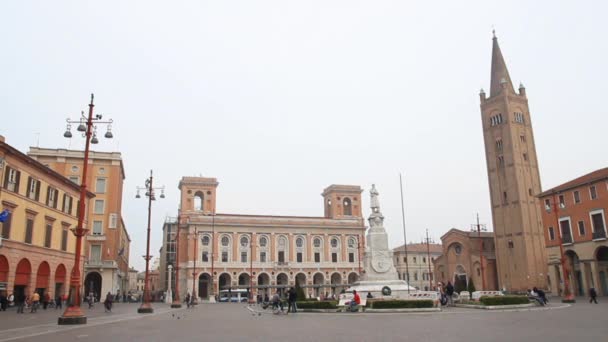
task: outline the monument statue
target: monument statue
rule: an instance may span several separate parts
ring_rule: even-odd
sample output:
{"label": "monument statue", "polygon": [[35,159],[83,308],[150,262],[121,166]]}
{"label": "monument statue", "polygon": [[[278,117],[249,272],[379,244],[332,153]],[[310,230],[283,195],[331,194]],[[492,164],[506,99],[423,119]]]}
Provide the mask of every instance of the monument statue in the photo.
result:
{"label": "monument statue", "polygon": [[401,298],[406,298],[410,292],[416,292],[415,288],[408,285],[405,280],[400,280],[393,261],[393,252],[388,246],[388,236],[383,224],[384,218],[381,212],[379,198],[379,192],[373,184],[370,193],[370,201],[371,213],[368,219],[369,227],[366,237],[366,244],[364,257],[363,259],[364,269],[361,280],[352,285],[349,291],[356,290],[362,293],[370,292],[375,298],[386,297],[386,292],[391,293],[388,297]]}

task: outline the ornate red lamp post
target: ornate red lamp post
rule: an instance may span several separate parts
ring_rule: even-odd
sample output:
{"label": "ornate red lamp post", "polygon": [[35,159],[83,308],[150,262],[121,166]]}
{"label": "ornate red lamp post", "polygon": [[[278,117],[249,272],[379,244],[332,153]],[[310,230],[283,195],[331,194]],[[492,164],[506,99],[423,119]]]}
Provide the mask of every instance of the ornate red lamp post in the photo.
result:
{"label": "ornate red lamp post", "polygon": [[175,292],[173,301],[170,308],[181,308],[181,303],[179,295],[179,261],[180,263],[179,254],[179,234],[180,216],[178,215],[176,227],[175,237],[176,253],[174,266],[175,272]]}
{"label": "ornate red lamp post", "polygon": [[164,187],[154,188],[153,185],[153,173],[151,169],[150,173],[150,177],[145,181],[145,187],[137,187],[137,191],[136,198],[141,198],[139,191],[142,190],[146,190],[145,194],[148,198],[148,211],[147,234],[147,239],[146,254],[144,257],[146,261],[146,267],[144,285],[144,300],[142,304],[138,309],[138,313],[153,313],[153,308],[150,303],[149,282],[149,262],[151,258],[150,251],[150,242],[151,220],[151,205],[153,200],[156,200],[154,191],[160,188],[161,192],[160,198],[164,198]]}
{"label": "ornate red lamp post", "polygon": [[[568,303],[574,303],[575,299],[573,295],[570,291],[569,280],[569,271],[566,264],[566,256],[563,247],[563,239],[561,225],[560,226],[558,211],[561,205],[561,203],[559,207],[556,198],[556,194],[557,193],[553,192],[553,208],[555,215],[556,224],[556,228],[558,231],[558,240],[560,252],[560,262],[562,267],[562,271],[564,279],[564,295],[561,302]],[[550,212],[552,206],[546,205],[545,208],[547,212]]]}
{"label": "ornate red lamp post", "polygon": [[91,101],[89,105],[89,111],[86,117],[82,111],[81,118],[77,121],[67,119],[67,128],[64,137],[72,139],[71,124],[78,124],[77,131],[82,132],[85,139],[85,146],[82,176],[80,188],[80,199],[78,208],[78,219],[76,228],[71,230],[76,237],[75,259],[70,278],[70,287],[66,309],[62,315],[58,319],[58,325],[87,324],[87,318],[80,307],[81,301],[81,281],[80,262],[82,246],[82,238],[87,234],[88,229],[83,228],[83,223],[85,215],[85,210],[87,202],[87,177],[89,150],[90,144],[96,144],[99,142],[97,136],[95,124],[107,124],[108,126],[105,137],[109,139],[113,137],[111,130],[112,120],[106,121],[101,121],[102,115],[98,114],[93,118],[94,99],[94,95],[91,93]]}

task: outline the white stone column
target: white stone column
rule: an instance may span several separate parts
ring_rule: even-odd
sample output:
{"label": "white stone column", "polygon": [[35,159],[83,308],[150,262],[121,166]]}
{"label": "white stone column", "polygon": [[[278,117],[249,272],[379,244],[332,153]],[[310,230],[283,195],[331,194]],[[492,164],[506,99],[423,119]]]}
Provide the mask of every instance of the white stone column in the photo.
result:
{"label": "white stone column", "polygon": [[172,282],[172,271],[173,267],[172,265],[168,265],[168,278],[167,289],[166,294],[165,303],[170,304],[173,302],[172,297],[172,290],[171,286]]}
{"label": "white stone column", "polygon": [[590,284],[588,281],[587,275],[587,271],[588,267],[586,262],[581,261],[580,263],[581,279],[582,285],[581,283],[583,295],[584,294],[585,296],[588,292],[590,286],[588,285]]}

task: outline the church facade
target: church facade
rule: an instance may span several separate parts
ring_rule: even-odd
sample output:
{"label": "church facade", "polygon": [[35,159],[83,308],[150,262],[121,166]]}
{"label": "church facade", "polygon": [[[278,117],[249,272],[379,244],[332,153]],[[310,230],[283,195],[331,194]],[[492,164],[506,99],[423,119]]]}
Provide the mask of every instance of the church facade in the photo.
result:
{"label": "church facade", "polygon": [[[356,282],[360,277],[365,243],[364,238],[365,222],[362,216],[361,199],[362,190],[359,186],[345,185],[331,185],[322,192],[324,216],[314,217],[228,214],[216,212],[216,195],[219,184],[215,178],[193,177],[183,177],[179,184],[181,203],[177,220],[165,222],[163,247],[166,251],[166,260],[161,260],[161,267],[166,268],[169,264],[178,265],[179,294],[181,298],[187,293],[193,293],[199,298],[204,300],[223,291],[253,288],[253,295],[274,293],[297,284],[303,288],[306,295],[316,297],[338,293],[349,284]],[[175,294],[175,281],[171,288]]]}

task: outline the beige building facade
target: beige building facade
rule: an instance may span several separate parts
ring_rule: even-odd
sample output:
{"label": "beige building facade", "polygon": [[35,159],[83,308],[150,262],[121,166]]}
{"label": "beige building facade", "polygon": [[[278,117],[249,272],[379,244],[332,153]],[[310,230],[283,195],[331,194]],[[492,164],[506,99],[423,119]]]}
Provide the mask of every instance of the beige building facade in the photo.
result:
{"label": "beige building facade", "polygon": [[[358,280],[361,273],[361,263],[364,241],[365,225],[361,210],[361,190],[359,186],[331,185],[322,192],[324,216],[314,217],[228,214],[216,213],[216,195],[219,184],[215,178],[183,177],[179,185],[181,193],[181,208],[179,212],[179,230],[175,222],[165,222],[165,242],[174,240],[175,231],[179,231],[176,244],[179,249],[179,288],[181,299],[185,294],[194,292],[199,298],[206,299],[222,290],[253,287],[254,295],[272,292],[299,284],[308,296],[318,297],[335,293]],[[163,246],[168,255],[173,255],[174,248]],[[163,267],[170,263],[163,262]]]}
{"label": "beige building facade", "polygon": [[[93,293],[104,296],[109,292],[114,294],[127,292],[129,287],[128,278],[130,238],[122,217],[122,204],[123,184],[125,177],[123,161],[120,152],[103,152],[89,151],[89,165],[87,179],[87,188],[95,194],[95,199],[88,203],[86,210],[89,221],[86,228],[90,230],[85,238],[83,253],[85,257],[85,273],[83,277],[83,283],[86,293]],[[30,147],[28,155],[68,178],[75,184],[81,184],[84,151]]]}
{"label": "beige building facade", "polygon": [[[56,295],[65,295],[69,289],[69,276],[74,264],[76,239],[71,230],[77,226],[77,210],[80,188],[65,177],[7,144],[4,137],[0,136],[0,211],[7,214],[6,219],[0,226],[1,230],[0,245],[0,292],[29,295],[37,291],[40,295],[49,294],[52,298]],[[93,198],[94,194],[87,192],[88,199]]]}
{"label": "beige building facade", "polygon": [[425,244],[427,243],[409,243],[407,247],[401,246],[393,249],[393,254],[394,264],[399,275],[399,279],[406,280],[409,285],[413,286],[417,289],[427,291],[432,290],[436,284],[434,272],[434,262],[437,257],[441,256],[442,252],[442,245],[433,243]]}
{"label": "beige building facade", "polygon": [[546,288],[547,258],[541,213],[536,196],[541,192],[541,185],[530,112],[525,88],[521,84],[517,93],[515,91],[496,37],[493,38],[490,94],[488,98],[484,91],[480,92],[481,111],[491,202],[499,286],[509,291],[524,291],[533,287]]}

